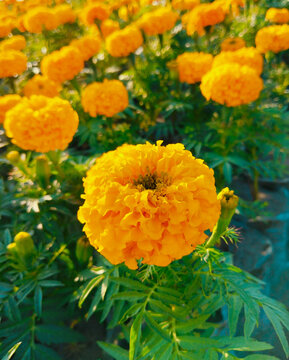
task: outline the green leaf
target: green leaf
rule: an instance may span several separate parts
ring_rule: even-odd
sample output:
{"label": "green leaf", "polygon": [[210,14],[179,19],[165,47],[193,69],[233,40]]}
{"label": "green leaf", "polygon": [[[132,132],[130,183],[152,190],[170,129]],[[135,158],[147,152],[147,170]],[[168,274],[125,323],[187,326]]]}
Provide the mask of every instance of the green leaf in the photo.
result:
{"label": "green leaf", "polygon": [[19,342],[15,344],[2,359],[3,360],[10,360],[18,348],[21,344],[21,342]]}
{"label": "green leaf", "polygon": [[136,291],[128,291],[126,292],[120,292],[112,296],[113,301],[114,300],[118,299],[119,300],[134,301],[142,299],[148,295],[144,293],[140,293]]}
{"label": "green leaf", "polygon": [[176,319],[182,321],[186,320],[186,314],[180,314],[179,312],[175,311],[172,310],[172,309],[165,305],[161,302],[157,300],[151,299],[149,299],[149,304],[154,305],[152,306],[156,309],[152,309],[156,312],[161,313],[166,315],[170,315]]}
{"label": "green leaf", "polygon": [[70,328],[64,326],[56,325],[45,325],[41,324],[36,326],[35,331],[36,336],[38,340],[42,343],[49,345],[51,344],[72,343],[83,341],[83,336],[74,330]]}
{"label": "green leaf", "polygon": [[220,347],[221,345],[218,340],[193,336],[179,336],[178,339],[179,344],[183,349],[188,350],[196,350],[207,349],[211,347],[216,348]]}
{"label": "green leaf", "polygon": [[225,351],[232,351],[230,350],[239,351],[260,351],[269,350],[273,348],[272,345],[269,344],[265,342],[261,342],[253,339],[247,339],[244,337],[236,337],[231,339],[227,338],[221,340],[225,343]]}
{"label": "green leaf", "polygon": [[104,342],[98,341],[97,343],[102,349],[116,360],[129,360],[129,355],[128,351],[116,345],[110,344],[108,344]]}
{"label": "green leaf", "polygon": [[232,166],[229,162],[225,162],[223,165],[223,171],[224,177],[227,183],[227,184],[231,184],[232,180]]}
{"label": "green leaf", "polygon": [[170,359],[172,354],[173,348],[173,344],[171,343],[166,343],[168,344],[164,344],[158,352],[156,356],[158,360],[166,360]]}
{"label": "green leaf", "polygon": [[101,287],[99,287],[96,292],[94,296],[89,309],[87,315],[87,321],[97,309],[99,303],[101,299]]}
{"label": "green leaf", "polygon": [[286,357],[289,357],[289,347],[288,342],[285,335],[284,330],[279,319],[273,310],[266,306],[263,306],[264,311],[267,317],[272,324],[280,341],[281,344],[286,355]]}
{"label": "green leaf", "polygon": [[207,351],[205,356],[204,359],[205,360],[217,360],[219,359],[218,352],[214,350],[210,349],[212,350]]}
{"label": "green leaf", "polygon": [[[248,306],[246,305],[244,306],[245,312],[245,316],[244,333],[245,337],[248,338],[250,337],[254,330],[256,325],[257,325],[256,320],[252,317],[250,316]],[[258,311],[259,309],[258,305],[256,305],[258,307]]]}
{"label": "green leaf", "polygon": [[35,344],[35,350],[36,360],[62,360],[62,359],[55,351],[50,348],[40,344]]}
{"label": "green leaf", "polygon": [[171,340],[171,339],[168,333],[163,329],[160,326],[153,318],[148,312],[145,312],[144,314],[145,320],[148,326],[154,331],[158,334],[164,339],[170,342]]}
{"label": "green leaf", "polygon": [[160,337],[156,334],[154,332],[153,335],[145,345],[146,346],[142,346],[141,352],[137,358],[137,360],[141,360],[146,359],[151,359],[153,354],[156,353],[161,346],[167,343],[166,341],[165,341]]}
{"label": "green leaf", "polygon": [[138,281],[130,279],[119,277],[120,278],[111,277],[110,280],[117,283],[117,284],[130,288],[134,290],[149,291],[150,291],[150,288],[147,286]]}
{"label": "green leaf", "polygon": [[135,303],[137,304],[133,304],[124,314],[120,320],[120,323],[122,323],[126,322],[129,318],[134,316],[140,311],[143,306],[143,304],[141,303]]}
{"label": "green leaf", "polygon": [[40,317],[41,317],[42,311],[42,299],[43,295],[42,290],[40,286],[37,286],[35,291],[34,298],[34,306],[36,314]]}
{"label": "green leaf", "polygon": [[45,287],[54,287],[63,286],[65,285],[61,282],[56,280],[41,280],[39,283],[40,286]]}
{"label": "green leaf", "polygon": [[237,327],[237,325],[240,313],[243,306],[243,302],[239,296],[238,296],[235,295],[231,297],[229,301],[229,324],[230,336],[232,337],[235,335]]}
{"label": "green leaf", "polygon": [[255,355],[250,355],[245,357],[245,358],[242,359],[244,360],[280,360],[280,359],[274,356],[261,354],[253,354]]}
{"label": "green leaf", "polygon": [[89,282],[83,291],[78,304],[81,309],[83,303],[86,299],[92,290],[104,279],[104,275],[100,275],[89,281]]}
{"label": "green leaf", "polygon": [[136,317],[133,322],[130,330],[130,334],[129,351],[129,360],[134,360],[137,348],[141,333],[141,328],[143,319],[143,315],[144,313],[142,310]]}

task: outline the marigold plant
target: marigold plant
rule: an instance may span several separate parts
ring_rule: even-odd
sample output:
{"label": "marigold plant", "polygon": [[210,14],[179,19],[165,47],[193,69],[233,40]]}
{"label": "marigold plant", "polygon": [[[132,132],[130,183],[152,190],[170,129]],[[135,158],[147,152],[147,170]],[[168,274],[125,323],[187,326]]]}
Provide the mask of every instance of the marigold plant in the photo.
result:
{"label": "marigold plant", "polygon": [[28,11],[25,15],[23,19],[23,24],[26,30],[31,33],[40,33],[44,30],[42,29],[51,30],[57,28],[58,24],[58,20],[57,18],[51,9],[43,6],[39,6],[32,9]]}
{"label": "marigold plant", "polygon": [[247,66],[243,66],[235,63],[229,63],[221,66],[212,68],[202,79],[201,86],[201,92],[207,100],[211,99],[221,104],[231,107],[247,104],[258,99],[258,98],[263,87],[263,81],[257,74],[255,70]]}
{"label": "marigold plant", "polygon": [[19,51],[24,49],[26,45],[26,41],[24,36],[20,35],[15,35],[10,38],[7,39],[0,42],[0,51],[13,50],[15,50]]}
{"label": "marigold plant", "polygon": [[187,52],[178,56],[176,60],[177,62],[177,67],[179,75],[180,82],[186,82],[190,84],[196,83],[201,81],[202,77],[211,69],[213,61],[213,55],[201,52]]}
{"label": "marigold plant", "polygon": [[72,46],[65,46],[59,50],[51,53],[47,55],[42,59],[41,64],[41,69],[42,73],[53,81],[61,83],[67,80],[71,80],[83,69],[84,65],[83,57],[80,51],[76,47]]}
{"label": "marigold plant", "polygon": [[111,34],[115,31],[119,30],[120,28],[120,26],[118,22],[110,19],[105,19],[107,20],[102,21],[101,26],[101,32],[104,38],[108,37]]}
{"label": "marigold plant", "polygon": [[56,97],[50,98],[40,95],[33,95],[29,98],[24,98],[14,107],[6,113],[4,124],[4,128],[8,137],[12,138],[12,142],[24,150],[33,150],[39,152],[46,152],[56,150],[64,150],[71,141],[78,127],[78,116],[71,106],[68,101]]}
{"label": "marigold plant", "polygon": [[13,50],[9,50],[5,51],[0,51],[0,78],[10,77],[21,74],[22,73],[26,70],[27,66],[27,59],[26,55],[19,51]]}
{"label": "marigold plant", "polygon": [[106,3],[96,1],[85,6],[82,12],[81,16],[84,23],[88,25],[93,25],[96,20],[100,20],[102,21],[106,19],[110,16],[110,12],[111,12],[110,8]]}
{"label": "marigold plant", "polygon": [[59,95],[60,87],[58,83],[56,83],[50,79],[45,76],[39,75],[35,75],[34,77],[29,80],[28,80],[23,89],[23,92],[26,97],[30,97],[32,95],[42,95],[48,97],[54,97]]}
{"label": "marigold plant", "polygon": [[266,15],[266,20],[267,20],[274,23],[281,24],[285,24],[289,22],[289,10],[285,8],[280,8],[282,9],[276,8],[271,8],[267,10]]}
{"label": "marigold plant", "polygon": [[126,27],[123,29],[114,32],[106,38],[106,48],[109,54],[114,57],[124,57],[134,52],[141,46],[143,42],[143,38],[140,30],[135,26],[131,25]]}
{"label": "marigold plant", "polygon": [[128,105],[128,93],[125,87],[121,81],[117,80],[109,80],[105,79],[104,82],[95,82],[88,85],[83,91],[81,100],[84,111],[89,113],[93,117],[100,115],[111,117],[124,110]]}
{"label": "marigold plant", "polygon": [[1,96],[0,99],[0,123],[3,123],[4,121],[6,112],[20,102],[21,98],[21,96],[16,94],[8,94],[10,95]]}
{"label": "marigold plant", "polygon": [[245,41],[241,38],[238,37],[232,38],[231,37],[226,39],[221,43],[221,50],[224,51],[235,51],[242,48],[246,46],[246,45]]}
{"label": "marigold plant", "polygon": [[202,160],[194,158],[190,152],[184,149],[183,144],[161,146],[161,141],[154,145],[148,144],[142,145],[124,145],[116,150],[102,155],[88,172],[84,182],[84,205],[79,209],[78,218],[84,224],[84,230],[92,245],[113,264],[125,262],[128,267],[133,269],[137,268],[137,260],[142,259],[143,263],[161,266],[165,266],[173,261],[191,253],[197,245],[203,243],[207,237],[205,231],[214,227],[220,214],[220,204],[217,197],[213,170],[209,169]]}
{"label": "marigold plant", "polygon": [[263,28],[258,31],[255,40],[256,46],[259,51],[263,53],[270,51],[277,53],[289,49],[289,25],[285,24],[281,25],[274,25]]}
{"label": "marigold plant", "polygon": [[70,46],[76,47],[80,52],[84,61],[88,60],[90,58],[99,52],[101,48],[102,42],[100,37],[95,35],[87,35],[83,37],[78,39],[74,39],[70,44]]}

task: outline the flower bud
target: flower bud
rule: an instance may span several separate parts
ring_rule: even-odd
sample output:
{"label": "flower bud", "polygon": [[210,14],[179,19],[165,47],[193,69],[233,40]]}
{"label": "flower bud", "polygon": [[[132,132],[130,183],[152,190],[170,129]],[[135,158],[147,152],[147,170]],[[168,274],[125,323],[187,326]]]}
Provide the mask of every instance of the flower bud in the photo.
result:
{"label": "flower bud", "polygon": [[18,252],[17,254],[17,250],[16,243],[14,242],[12,243],[10,243],[7,247],[7,251],[9,256],[10,255],[14,257],[17,256]]}
{"label": "flower bud", "polygon": [[80,238],[79,238],[76,244],[76,257],[80,264],[82,265],[86,265],[88,262],[93,253],[93,249],[89,242],[89,240],[84,236]]}
{"label": "flower bud", "polygon": [[12,164],[16,164],[18,163],[20,159],[20,155],[18,151],[11,151],[9,152],[8,152],[6,156],[7,160],[11,162]]}
{"label": "flower bud", "polygon": [[30,259],[33,255],[35,252],[35,247],[32,238],[29,233],[25,232],[20,232],[14,237],[14,241],[16,245],[16,249],[19,256],[21,258],[25,261]]}
{"label": "flower bud", "polygon": [[221,213],[220,217],[225,218],[223,219],[228,219],[228,226],[231,220],[231,219],[235,212],[235,210],[238,204],[239,198],[235,195],[233,190],[229,190],[228,186],[227,188],[226,186],[218,195],[218,200],[220,200],[221,206]]}
{"label": "flower bud", "polygon": [[49,184],[50,177],[51,173],[50,167],[47,156],[45,155],[41,155],[36,158],[36,178],[38,181],[41,187],[45,189]]}

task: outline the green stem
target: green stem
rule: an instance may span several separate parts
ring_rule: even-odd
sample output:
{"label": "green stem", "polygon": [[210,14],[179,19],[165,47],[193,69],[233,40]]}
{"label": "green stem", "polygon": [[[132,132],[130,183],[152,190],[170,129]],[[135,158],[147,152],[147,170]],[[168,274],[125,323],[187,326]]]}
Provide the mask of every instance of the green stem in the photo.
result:
{"label": "green stem", "polygon": [[15,81],[14,77],[10,77],[8,78],[9,84],[14,95],[15,94],[17,93],[15,82]]}
{"label": "green stem", "polygon": [[75,77],[71,80],[70,81],[70,82],[73,87],[78,93],[80,96],[81,94],[81,90],[76,78]]}
{"label": "green stem", "polygon": [[205,248],[211,248],[213,247],[219,242],[220,238],[222,235],[226,230],[228,226],[228,222],[227,219],[223,219],[220,217],[217,224],[214,229],[212,234],[207,242],[205,246]]}

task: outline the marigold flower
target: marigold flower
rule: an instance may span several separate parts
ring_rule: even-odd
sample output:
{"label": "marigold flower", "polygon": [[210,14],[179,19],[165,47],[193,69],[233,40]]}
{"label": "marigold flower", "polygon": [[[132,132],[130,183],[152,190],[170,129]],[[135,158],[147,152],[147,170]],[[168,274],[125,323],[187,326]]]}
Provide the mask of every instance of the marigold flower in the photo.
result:
{"label": "marigold flower", "polygon": [[289,25],[285,24],[281,25],[274,25],[260,29],[257,33],[255,40],[256,46],[259,51],[263,53],[270,51],[277,53],[289,49]]}
{"label": "marigold flower", "polygon": [[239,7],[244,7],[245,5],[245,1],[243,0],[215,0],[215,2],[217,2],[220,4],[222,4],[223,8],[226,13],[227,14],[231,13],[235,16],[238,16],[240,11],[239,12]]}
{"label": "marigold flower", "polygon": [[257,74],[255,70],[247,66],[242,66],[236,63],[230,63],[217,67],[213,67],[207,74],[203,76],[200,88],[202,93],[207,100],[211,99],[221,104],[231,107],[247,104],[257,99],[263,87],[263,81]]}
{"label": "marigold flower", "polygon": [[237,63],[241,65],[246,65],[250,67],[256,71],[259,76],[263,70],[263,58],[256,48],[252,47],[247,48],[245,47],[235,51],[228,51],[222,52],[214,58],[213,67],[221,66],[227,63]]}
{"label": "marigold flower", "polygon": [[82,104],[84,111],[89,113],[93,117],[100,115],[104,115],[107,117],[111,117],[124,110],[128,105],[128,93],[125,87],[121,81],[117,80],[109,80],[105,79],[104,82],[94,82],[88,85],[84,90],[82,94]]}
{"label": "marigold flower", "polygon": [[146,13],[137,21],[137,25],[149,36],[161,34],[173,28],[179,16],[176,12],[172,11],[169,7],[162,7],[164,8],[159,8],[153,11]]}
{"label": "marigold flower", "polygon": [[88,60],[90,58],[100,51],[102,42],[99,36],[87,35],[83,37],[78,39],[73,40],[70,44],[70,46],[76,47],[80,52],[84,61]]}
{"label": "marigold flower", "polygon": [[212,230],[216,223],[220,214],[220,203],[217,197],[213,170],[208,168],[201,159],[194,158],[190,152],[184,149],[183,144],[173,144],[165,146],[161,146],[162,141],[158,141],[156,146],[149,143],[142,145],[124,145],[97,158],[95,165],[88,171],[87,176],[84,180],[84,204],[80,208],[78,214],[79,221],[85,224],[83,229],[92,245],[113,264],[125,263],[131,269],[137,269],[137,260],[142,259],[142,263],[160,266],[166,266],[173,261],[191,253],[198,245],[203,243],[207,238],[205,230]]}
{"label": "marigold flower", "polygon": [[215,1],[214,2],[201,4],[197,6],[192,10],[190,12],[187,19],[187,35],[193,35],[196,31],[200,35],[205,35],[205,27],[214,25],[223,22],[225,18],[226,13],[223,4],[219,2]]}
{"label": "marigold flower", "polygon": [[78,116],[71,106],[68,101],[56,97],[50,98],[40,95],[33,95],[29,98],[24,98],[14,107],[6,113],[4,124],[4,128],[8,137],[12,138],[13,143],[25,150],[31,150],[39,152],[46,152],[56,150],[64,150],[71,141],[78,127]]}
{"label": "marigold flower", "polygon": [[87,25],[91,25],[94,24],[95,20],[100,20],[102,21],[106,19],[110,16],[111,11],[110,7],[106,4],[101,2],[93,2],[95,3],[88,4],[83,10],[82,14],[82,18],[83,22]]}
{"label": "marigold flower", "polygon": [[67,80],[71,80],[83,69],[84,65],[82,54],[80,52],[76,47],[72,46],[65,46],[59,50],[51,53],[47,55],[42,59],[41,64],[41,68],[42,74],[46,76],[52,80],[56,82],[61,83]]}
{"label": "marigold flower", "polygon": [[195,7],[200,4],[200,0],[172,0],[172,7],[177,10],[191,10]]}
{"label": "marigold flower", "polygon": [[0,78],[10,77],[21,74],[22,73],[26,70],[27,64],[27,57],[22,52],[14,50],[8,50],[6,51],[0,51]]}
{"label": "marigold flower", "polygon": [[22,97],[16,94],[8,94],[10,95],[1,96],[0,99],[0,123],[3,123],[4,121],[6,112],[19,103]]}
{"label": "marigold flower", "polygon": [[140,7],[139,3],[135,2],[133,2],[127,5],[123,6],[121,6],[118,10],[118,17],[122,20],[126,22],[129,21],[129,18],[134,15],[138,13],[140,9]]}
{"label": "marigold flower", "polygon": [[43,29],[50,30],[57,28],[58,24],[58,20],[54,13],[53,13],[52,9],[44,7],[45,6],[41,6],[30,9],[27,13],[26,13],[23,19],[23,22],[24,26],[28,32],[33,33],[42,33]]}
{"label": "marigold flower", "polygon": [[177,65],[179,76],[179,80],[182,82],[186,82],[192,84],[199,82],[206,73],[211,69],[213,61],[213,55],[201,52],[187,52],[178,56],[176,60],[177,61]]}
{"label": "marigold flower", "polygon": [[58,25],[69,23],[74,23],[76,19],[76,15],[74,11],[70,5],[66,4],[62,4],[55,7],[52,10],[57,19]]}
{"label": "marigold flower", "polygon": [[241,38],[238,37],[234,38],[228,38],[224,40],[221,44],[221,50],[224,51],[235,51],[240,49],[246,46],[246,44],[244,40]]}
{"label": "marigold flower", "polygon": [[26,41],[23,35],[16,35],[9,38],[0,42],[0,51],[13,50],[19,50],[17,51],[24,49],[26,45]]}
{"label": "marigold flower", "polygon": [[44,76],[40,75],[35,75],[34,77],[29,80],[28,80],[23,89],[24,94],[26,97],[30,97],[32,95],[42,95],[48,97],[54,97],[59,95],[59,92],[60,88],[59,84],[54,82],[48,78]]}
{"label": "marigold flower", "polygon": [[121,30],[116,31],[114,32],[106,38],[106,48],[109,54],[114,57],[123,57],[127,56],[137,50],[141,46],[143,42],[143,38],[140,30],[136,26],[130,25]]}
{"label": "marigold flower", "polygon": [[8,36],[14,27],[14,21],[10,20],[12,19],[10,18],[1,17],[0,20],[0,38],[4,38],[4,37]]}
{"label": "marigold flower", "polygon": [[271,8],[267,10],[266,15],[266,20],[267,20],[274,23],[281,24],[285,24],[289,22],[289,10],[285,8]]}
{"label": "marigold flower", "polygon": [[120,29],[120,26],[118,22],[110,19],[105,19],[107,20],[102,21],[101,26],[100,26],[103,37],[105,38],[107,37],[114,32]]}

